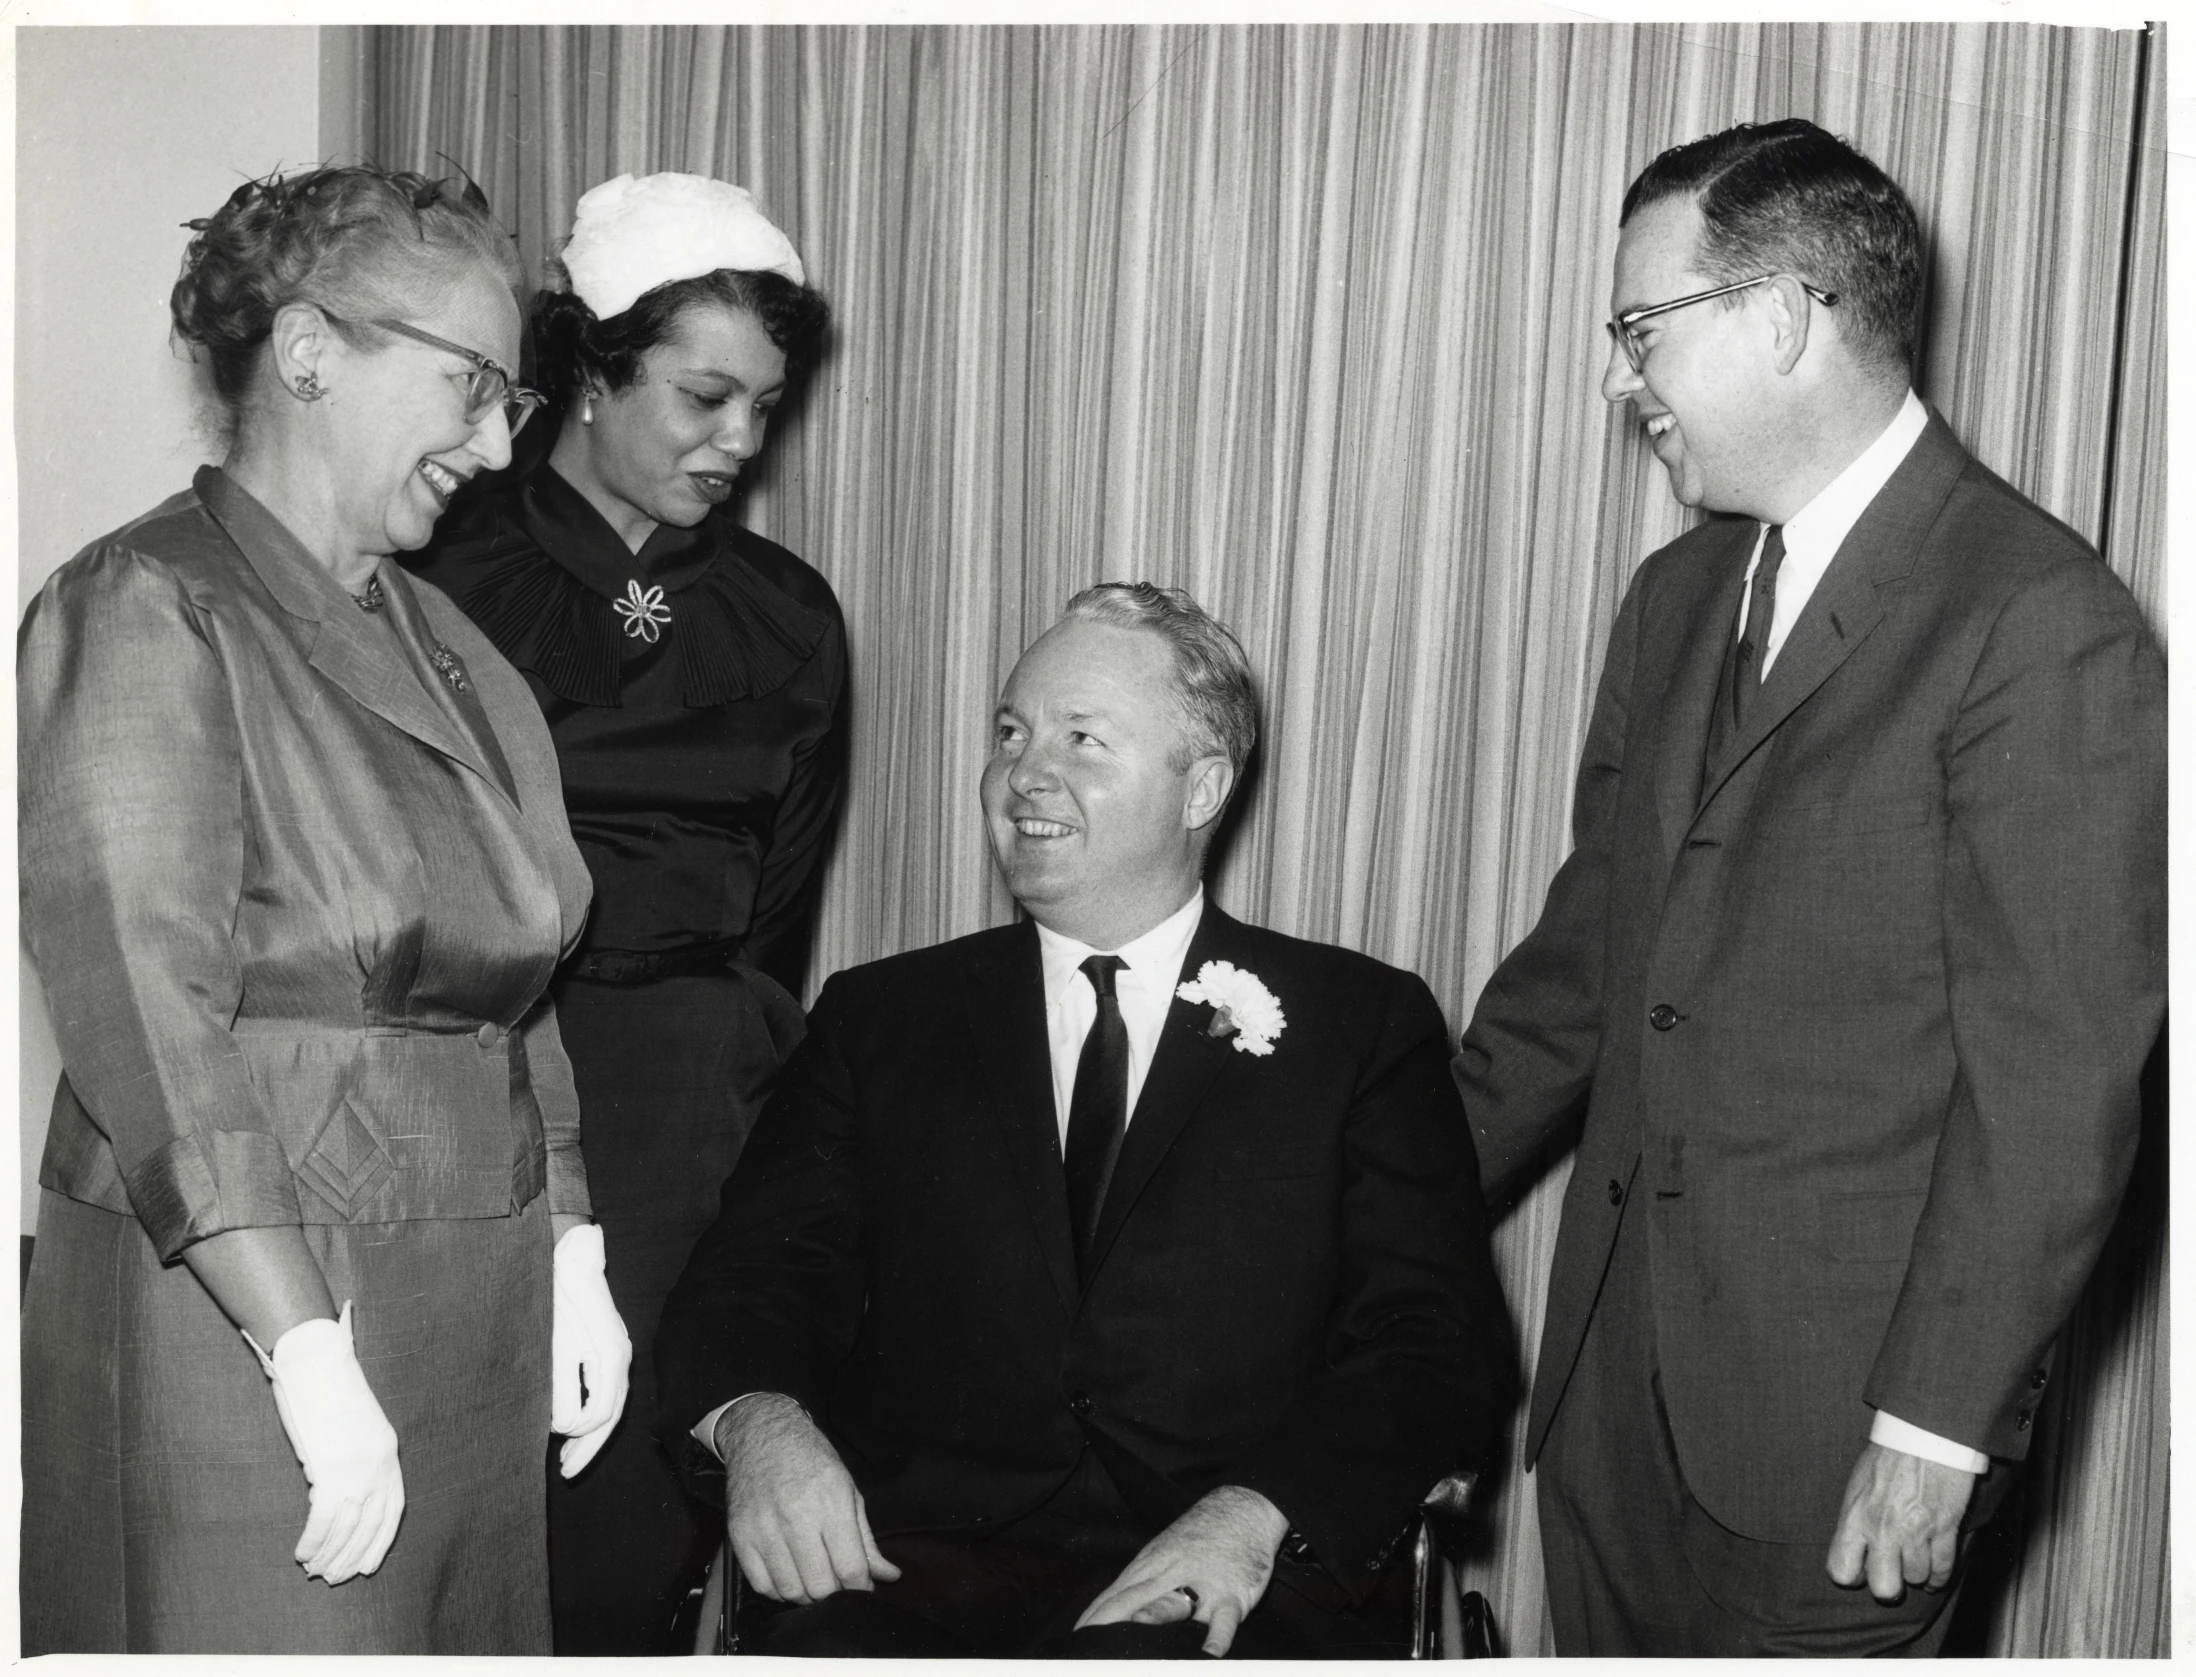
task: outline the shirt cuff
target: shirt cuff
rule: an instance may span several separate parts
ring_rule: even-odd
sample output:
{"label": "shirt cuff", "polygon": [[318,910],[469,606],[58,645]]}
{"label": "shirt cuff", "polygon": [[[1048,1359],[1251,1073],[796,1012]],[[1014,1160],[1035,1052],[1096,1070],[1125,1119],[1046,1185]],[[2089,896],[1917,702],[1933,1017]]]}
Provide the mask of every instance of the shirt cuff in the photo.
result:
{"label": "shirt cuff", "polygon": [[715,1438],[717,1423],[725,1413],[738,1404],[766,1394],[760,1391],[752,1391],[727,1401],[708,1412],[690,1431],[690,1435],[713,1456],[721,1460],[716,1448]]}
{"label": "shirt cuff", "polygon": [[1976,1474],[1984,1473],[1990,1464],[1987,1455],[1906,1422],[1879,1409],[1874,1415],[1870,1435],[1871,1442],[1953,1468]]}

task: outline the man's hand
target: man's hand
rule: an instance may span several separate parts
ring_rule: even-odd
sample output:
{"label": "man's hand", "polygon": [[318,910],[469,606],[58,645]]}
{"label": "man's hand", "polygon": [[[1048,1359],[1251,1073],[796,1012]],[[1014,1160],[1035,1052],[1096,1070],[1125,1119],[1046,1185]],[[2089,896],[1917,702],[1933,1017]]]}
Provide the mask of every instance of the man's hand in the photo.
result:
{"label": "man's hand", "polygon": [[862,1497],[831,1444],[797,1403],[782,1394],[761,1393],[733,1404],[717,1421],[715,1445],[726,1466],[726,1539],[750,1587],[774,1599],[801,1604],[816,1602],[842,1590],[871,1590],[876,1580],[897,1580],[901,1571],[878,1552]]}
{"label": "man's hand", "polygon": [[1288,1519],[1262,1494],[1242,1487],[1222,1486],[1207,1494],[1143,1547],[1120,1575],[1083,1613],[1074,1628],[1118,1622],[1165,1624],[1192,1617],[1209,1627],[1202,1652],[1215,1658],[1226,1654],[1244,1617],[1259,1603],[1271,1577],[1275,1557],[1288,1529]]}
{"label": "man's hand", "polygon": [[1886,1604],[1898,1601],[1909,1584],[1939,1591],[1949,1582],[1957,1558],[1959,1528],[1978,1475],[1871,1442],[1863,1451],[1849,1479],[1837,1528],[1827,1555],[1827,1571],[1841,1587],[1855,1587],[1865,1578],[1873,1597]]}

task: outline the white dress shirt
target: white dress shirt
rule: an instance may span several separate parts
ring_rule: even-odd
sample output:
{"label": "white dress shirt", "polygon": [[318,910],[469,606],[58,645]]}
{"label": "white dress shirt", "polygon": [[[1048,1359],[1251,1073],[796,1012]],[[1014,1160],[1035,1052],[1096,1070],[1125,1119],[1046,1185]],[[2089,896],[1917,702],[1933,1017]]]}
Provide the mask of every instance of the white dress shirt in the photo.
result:
{"label": "white dress shirt", "polygon": [[[1910,388],[1897,415],[1875,441],[1784,525],[1785,554],[1777,575],[1773,621],[1760,665],[1764,680],[1801,613],[1847,535],[1915,445],[1927,425],[1928,411]],[[1764,526],[1749,563],[1737,621],[1741,635],[1746,630],[1754,580],[1768,526]]]}
{"label": "white dress shirt", "polygon": [[[1913,448],[1926,427],[1929,414],[1911,388],[1897,414],[1876,440],[1784,525],[1785,555],[1778,572],[1772,621],[1761,665],[1764,680],[1797,620],[1848,534]],[[1876,1411],[1869,1436],[1874,1443],[1969,1472],[1979,1473],[1988,1468],[1988,1456],[1960,1443],[1929,1432],[1882,1411]],[[1754,582],[1768,528],[1765,524],[1757,539],[1739,609],[1738,631],[1745,633]]]}
{"label": "white dress shirt", "polygon": [[1116,954],[1127,964],[1115,974],[1115,992],[1128,1039],[1129,1057],[1126,1118],[1132,1120],[1196,929],[1200,922],[1204,901],[1201,886],[1181,908],[1147,932],[1112,951],[1101,951],[1038,924],[1058,1134],[1063,1159],[1075,1078],[1084,1043],[1097,1015],[1097,995],[1080,964],[1095,953]]}

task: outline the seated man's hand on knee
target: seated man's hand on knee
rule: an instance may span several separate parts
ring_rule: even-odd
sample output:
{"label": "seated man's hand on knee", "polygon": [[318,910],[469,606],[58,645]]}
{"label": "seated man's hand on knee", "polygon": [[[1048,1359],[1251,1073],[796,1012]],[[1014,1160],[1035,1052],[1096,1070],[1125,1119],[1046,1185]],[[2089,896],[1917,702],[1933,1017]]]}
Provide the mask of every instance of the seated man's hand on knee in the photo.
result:
{"label": "seated man's hand on knee", "polygon": [[1262,1599],[1290,1522],[1269,1499],[1257,1492],[1238,1486],[1221,1486],[1205,1496],[1145,1545],[1119,1576],[1080,1616],[1075,1629],[1120,1622],[1161,1625],[1192,1617],[1208,1627],[1202,1651],[1216,1657],[1226,1654],[1242,1621]]}
{"label": "seated man's hand on knee", "polygon": [[761,1393],[730,1406],[717,1420],[715,1445],[726,1466],[727,1542],[750,1587],[774,1599],[800,1604],[817,1602],[841,1590],[872,1590],[876,1581],[898,1579],[900,1570],[880,1554],[871,1531],[862,1497],[830,1442],[798,1403],[780,1393]]}

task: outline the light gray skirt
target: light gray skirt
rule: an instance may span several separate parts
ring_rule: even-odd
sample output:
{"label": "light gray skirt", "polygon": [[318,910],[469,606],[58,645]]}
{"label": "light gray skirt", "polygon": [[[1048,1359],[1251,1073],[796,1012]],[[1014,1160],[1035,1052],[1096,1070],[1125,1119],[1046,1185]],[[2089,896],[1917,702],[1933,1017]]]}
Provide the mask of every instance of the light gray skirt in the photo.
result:
{"label": "light gray skirt", "polygon": [[254,1353],[184,1265],[162,1266],[138,1222],[45,1191],[23,1315],[22,1652],[548,1654],[550,1647],[543,1463],[549,1423],[552,1235],[544,1197],[514,1217],[305,1228],[338,1305],[350,1298],[361,1366],[397,1433],[407,1498],[402,1526],[380,1571],[334,1587],[307,1577],[291,1557],[307,1516],[307,1488]]}

